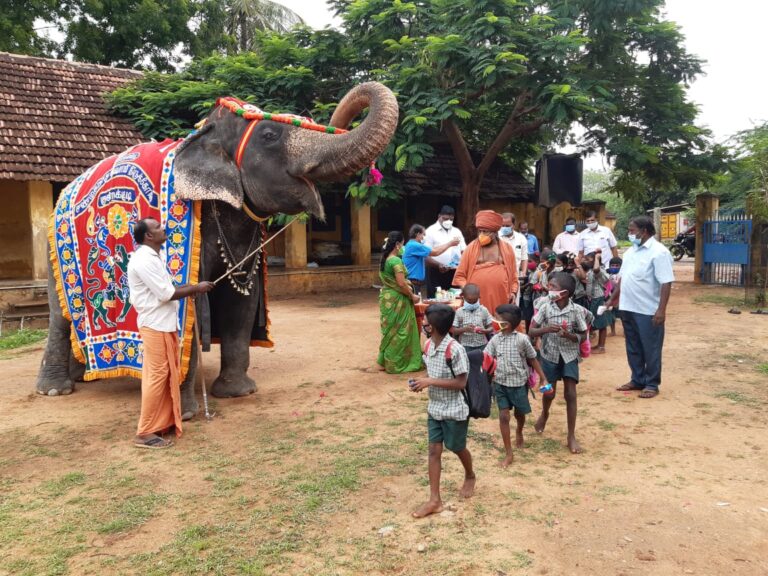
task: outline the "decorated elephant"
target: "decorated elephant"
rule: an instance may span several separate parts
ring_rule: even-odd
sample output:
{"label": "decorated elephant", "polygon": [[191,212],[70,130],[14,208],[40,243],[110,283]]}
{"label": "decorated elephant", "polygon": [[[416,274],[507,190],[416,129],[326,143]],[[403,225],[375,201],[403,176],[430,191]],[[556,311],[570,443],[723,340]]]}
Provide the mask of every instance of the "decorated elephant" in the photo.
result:
{"label": "decorated elephant", "polygon": [[[97,164],[69,185],[61,194],[51,221],[49,278],[50,332],[36,386],[38,393],[52,396],[71,393],[78,378],[88,380],[123,375],[140,376],[142,347],[125,286],[126,255],[135,249],[131,232],[136,220],[152,215],[165,226],[168,236],[164,255],[175,284],[217,279],[262,242],[265,236],[264,220],[277,213],[294,214],[305,211],[323,220],[324,210],[314,183],[344,180],[367,166],[387,147],[398,123],[398,104],[390,89],[374,81],[355,87],[341,101],[327,127],[293,115],[269,114],[233,98],[220,98],[196,131],[183,140],[141,144]],[[205,350],[212,341],[221,343],[221,370],[210,391],[216,397],[244,396],[255,391],[255,383],[248,373],[251,345],[271,346],[266,293],[266,254],[261,250],[205,297],[180,307],[179,330],[182,352],[182,414],[186,420],[198,411],[193,388],[198,355],[192,328],[196,317]],[[352,130],[346,128],[366,108],[370,109],[361,124]]]}

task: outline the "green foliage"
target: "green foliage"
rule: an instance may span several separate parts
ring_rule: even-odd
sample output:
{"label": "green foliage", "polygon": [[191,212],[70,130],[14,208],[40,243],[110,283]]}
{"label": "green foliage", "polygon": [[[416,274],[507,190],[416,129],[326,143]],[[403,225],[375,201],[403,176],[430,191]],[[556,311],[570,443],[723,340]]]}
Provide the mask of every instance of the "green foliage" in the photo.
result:
{"label": "green foliage", "polygon": [[759,219],[765,221],[768,217],[768,123],[764,122],[750,129],[738,132],[728,142],[732,151],[731,155],[728,159],[725,170],[715,176],[712,183],[706,190],[715,194],[720,198],[720,210],[748,210]]}
{"label": "green foliage", "polygon": [[38,329],[26,329],[8,333],[7,333],[0,337],[0,351],[5,351],[29,345],[45,339],[48,334],[48,330]]}
{"label": "green foliage", "polygon": [[644,214],[647,209],[632,198],[628,199],[619,195],[614,185],[616,178],[622,176],[615,171],[609,172],[587,170],[584,174],[583,181],[583,200],[598,200],[606,202],[606,210],[616,216],[615,234],[618,239],[625,239],[629,220],[633,217]]}
{"label": "green foliage", "polygon": [[73,7],[67,20],[64,40],[61,49],[64,54],[71,54],[75,60],[131,68],[142,67],[148,65],[157,70],[172,71],[179,62],[179,56],[175,51],[179,44],[188,44],[192,36],[187,24],[195,11],[191,0],[103,0],[95,1],[81,0],[72,3]]}
{"label": "green foliage", "polygon": [[[377,0],[335,0],[331,2],[341,16],[355,46],[370,56],[371,77],[384,81],[399,94],[404,118],[397,136],[397,151],[413,144],[433,142],[439,132],[451,137],[445,123],[454,124],[461,136],[452,140],[488,155],[489,161],[504,148],[517,166],[528,164],[546,147],[565,142],[574,121],[587,128],[578,143],[582,151],[605,153],[622,173],[611,185],[614,191],[638,204],[655,201],[650,197],[656,190],[679,190],[680,194],[709,179],[721,156],[711,154],[707,132],[695,126],[696,108],[686,97],[686,86],[701,70],[701,61],[686,53],[678,26],[661,18],[661,0],[637,0],[621,2],[519,0],[436,0],[431,3]],[[415,167],[407,154],[397,154],[395,167],[403,170]],[[420,153],[416,161],[423,159],[429,151]]]}
{"label": "green foliage", "polygon": [[[315,31],[299,27],[278,35],[253,29],[247,44],[253,51],[227,57],[218,55],[196,60],[181,74],[165,77],[155,75],[115,93],[111,100],[114,109],[129,116],[147,136],[181,136],[209,109],[217,96],[231,93],[267,109],[307,114],[326,122],[336,101],[354,84],[371,79],[382,81],[398,94],[402,121],[389,148],[383,153],[378,166],[387,176],[384,186],[370,187],[358,182],[349,188],[349,195],[374,204],[399,195],[395,173],[417,169],[433,153],[432,142],[449,138],[467,189],[476,195],[486,167],[498,156],[523,172],[546,149],[566,142],[576,121],[586,129],[577,143],[584,152],[604,152],[619,170],[609,189],[637,206],[656,203],[662,190],[686,197],[688,190],[709,180],[725,154],[709,146],[707,131],[695,127],[696,107],[686,99],[687,84],[702,70],[700,61],[684,51],[679,27],[662,19],[661,0],[629,0],[622,2],[597,2],[593,0],[435,0],[427,3],[396,0],[330,0],[346,29],[346,35],[331,30]],[[199,55],[245,47],[231,28],[222,36],[217,34],[233,4],[199,0],[194,3],[198,25],[191,52]]]}
{"label": "green foliage", "polygon": [[[132,68],[146,68],[162,71],[175,71],[181,64],[183,56],[202,57],[217,53],[237,53],[252,49],[255,36],[260,32],[271,30],[285,32],[303,21],[296,13],[272,0],[63,0],[6,0],[0,13],[0,51],[42,56],[70,56],[78,61]],[[59,43],[50,38],[58,36],[64,39]]]}
{"label": "green foliage", "polygon": [[51,56],[55,43],[40,34],[41,30],[34,23],[39,20],[50,21],[60,15],[60,3],[55,0],[4,0],[0,12],[0,51],[37,56]]}

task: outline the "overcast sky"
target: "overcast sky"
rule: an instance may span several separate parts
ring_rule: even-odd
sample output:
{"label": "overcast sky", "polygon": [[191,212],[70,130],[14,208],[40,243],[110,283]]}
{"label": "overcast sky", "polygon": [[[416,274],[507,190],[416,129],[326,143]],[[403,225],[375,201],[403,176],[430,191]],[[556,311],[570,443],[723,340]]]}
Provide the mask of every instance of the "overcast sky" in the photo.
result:
{"label": "overcast sky", "polygon": [[[699,124],[711,128],[717,141],[723,141],[736,132],[751,127],[754,123],[768,119],[768,113],[766,109],[768,81],[765,71],[764,58],[768,19],[768,0],[729,0],[725,2],[710,0],[666,0],[666,11],[669,19],[681,25],[688,51],[707,61],[705,68],[706,75],[697,79],[689,91],[691,99],[700,106]],[[316,28],[337,24],[322,0],[277,0],[302,16],[308,24]],[[597,168],[600,162],[588,161],[588,167]]]}

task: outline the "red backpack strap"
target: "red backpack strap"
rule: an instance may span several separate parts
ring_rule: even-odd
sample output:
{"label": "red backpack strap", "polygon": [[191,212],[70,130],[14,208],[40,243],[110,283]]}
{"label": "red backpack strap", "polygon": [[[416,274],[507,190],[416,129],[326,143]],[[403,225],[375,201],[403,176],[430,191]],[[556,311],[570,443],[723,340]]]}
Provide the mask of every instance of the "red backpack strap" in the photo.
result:
{"label": "red backpack strap", "polygon": [[446,347],[445,353],[445,357],[446,361],[449,365],[452,363],[452,356],[451,347],[454,341],[455,340],[451,340]]}

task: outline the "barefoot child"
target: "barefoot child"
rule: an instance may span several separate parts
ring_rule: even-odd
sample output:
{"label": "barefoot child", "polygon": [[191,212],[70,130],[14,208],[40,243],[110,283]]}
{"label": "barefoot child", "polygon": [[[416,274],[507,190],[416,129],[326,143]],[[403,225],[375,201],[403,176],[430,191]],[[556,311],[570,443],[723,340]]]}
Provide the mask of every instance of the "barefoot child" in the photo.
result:
{"label": "barefoot child", "polygon": [[557,381],[562,379],[564,384],[564,395],[566,400],[568,433],[567,440],[568,447],[573,454],[580,453],[581,448],[575,436],[577,409],[577,395],[576,388],[579,378],[579,369],[578,362],[580,341],[587,337],[584,316],[570,300],[575,287],[575,279],[570,274],[555,274],[549,281],[549,301],[540,307],[532,322],[530,333],[532,337],[542,336],[541,365],[547,380],[555,389],[553,394],[543,397],[542,412],[535,425],[536,432],[543,433],[549,416],[550,408],[555,396]]}
{"label": "barefoot child", "polygon": [[[429,459],[428,471],[430,490],[430,499],[411,514],[415,518],[422,518],[442,511],[442,502],[440,494],[441,460],[443,445],[458,456],[465,470],[465,479],[459,495],[466,498],[473,496],[475,481],[471,455],[466,445],[469,409],[460,391],[466,387],[469,364],[465,349],[448,334],[455,315],[449,305],[433,304],[426,309],[426,318],[432,329],[430,338],[425,349],[428,378],[416,379],[409,384],[411,390],[416,393],[428,387],[429,400],[428,409]],[[447,360],[446,351],[449,347],[450,364]]]}
{"label": "barefoot child", "polygon": [[464,300],[464,305],[456,312],[451,331],[451,335],[461,343],[467,352],[484,349],[488,341],[486,335],[493,333],[491,313],[479,302],[480,290],[476,284],[468,284],[463,287],[462,293]]}
{"label": "barefoot child", "polygon": [[546,382],[546,378],[536,357],[536,353],[527,335],[515,331],[521,320],[521,309],[517,306],[510,303],[496,307],[496,315],[502,330],[495,335],[487,345],[485,352],[496,359],[496,370],[494,376],[495,393],[499,414],[500,429],[506,455],[500,466],[506,468],[514,461],[510,435],[510,413],[513,408],[516,422],[516,448],[523,448],[523,431],[526,415],[531,412],[528,396],[528,365],[538,373],[540,383]]}

